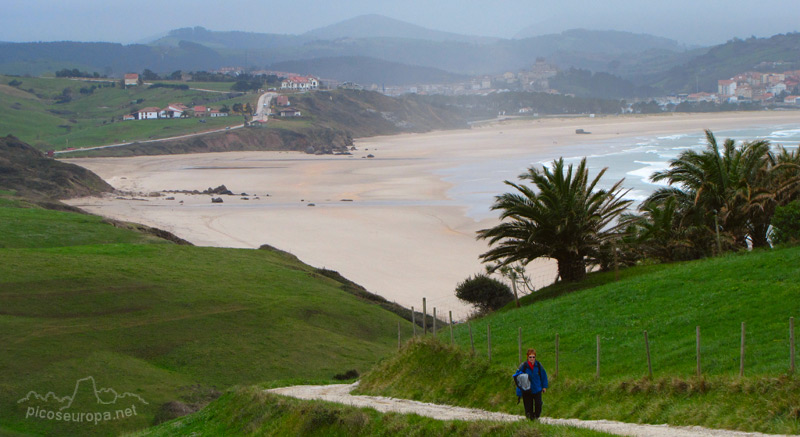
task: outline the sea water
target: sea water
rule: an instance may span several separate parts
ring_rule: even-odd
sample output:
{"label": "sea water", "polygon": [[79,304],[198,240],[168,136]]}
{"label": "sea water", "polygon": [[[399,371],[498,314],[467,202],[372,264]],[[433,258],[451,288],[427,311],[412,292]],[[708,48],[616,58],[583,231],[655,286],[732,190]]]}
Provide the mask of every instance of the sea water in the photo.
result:
{"label": "sea water", "polygon": [[[624,179],[622,186],[628,191],[625,197],[639,203],[660,187],[667,186],[666,182],[654,183],[650,179],[653,173],[668,169],[671,160],[676,159],[683,152],[689,150],[702,151],[707,145],[704,131],[666,136],[637,137],[582,143],[558,148],[559,156],[546,156],[541,153],[518,159],[500,158],[453,167],[439,172],[452,186],[447,195],[457,204],[466,206],[468,216],[476,220],[495,217],[499,214],[490,209],[497,195],[515,190],[503,181],[520,183],[518,176],[532,166],[540,169],[544,166],[550,166],[554,160],[563,157],[566,164],[577,164],[586,156],[590,179],[595,177],[603,168],[608,168],[600,181],[598,188],[609,188],[619,180]],[[777,149],[779,145],[789,150],[796,150],[800,144],[800,123],[792,125],[765,126],[713,132],[720,146],[729,137],[739,144],[744,141],[767,140]]]}

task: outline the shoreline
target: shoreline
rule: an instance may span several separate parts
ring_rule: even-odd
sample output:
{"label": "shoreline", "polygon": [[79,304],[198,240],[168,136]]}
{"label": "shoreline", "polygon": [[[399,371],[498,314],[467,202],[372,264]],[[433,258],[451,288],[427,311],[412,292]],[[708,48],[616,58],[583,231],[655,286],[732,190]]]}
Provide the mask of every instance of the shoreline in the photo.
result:
{"label": "shoreline", "polygon": [[[211,205],[210,196],[169,193],[140,201],[122,200],[113,195],[100,198],[71,199],[68,203],[99,215],[163,228],[197,245],[249,248],[267,244],[292,253],[310,265],[336,270],[371,291],[404,306],[419,308],[423,298],[442,315],[452,310],[455,318],[464,318],[471,309],[456,299],[452,290],[468,276],[484,271],[477,256],[488,248],[484,241],[475,241],[475,231],[496,224],[496,218],[475,219],[468,215],[469,206],[451,194],[456,182],[447,180],[446,170],[502,159],[511,162],[537,156],[550,160],[558,158],[565,149],[580,146],[590,150],[605,141],[700,132],[707,128],[715,132],[757,126],[800,125],[800,112],[770,112],[742,113],[671,114],[501,121],[470,129],[361,138],[356,140],[355,156],[310,156],[299,152],[232,152],[116,158],[77,158],[66,160],[90,169],[119,190],[146,193],[165,190],[202,190],[224,184],[231,191],[249,196],[223,196],[224,203]],[[554,280],[556,270],[553,262],[537,260],[529,269],[538,288]],[[575,129],[585,129],[590,135],[575,135]],[[376,158],[360,158],[372,153]]]}

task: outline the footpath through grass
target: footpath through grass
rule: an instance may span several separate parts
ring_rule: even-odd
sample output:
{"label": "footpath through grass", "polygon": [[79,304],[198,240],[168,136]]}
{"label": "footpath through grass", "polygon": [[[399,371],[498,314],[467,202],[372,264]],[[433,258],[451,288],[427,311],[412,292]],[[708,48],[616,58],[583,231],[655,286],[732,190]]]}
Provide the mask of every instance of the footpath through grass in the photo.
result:
{"label": "footpath through grass", "polygon": [[383,414],[371,409],[353,407],[318,401],[304,401],[267,393],[256,387],[233,389],[198,413],[171,421],[135,435],[142,436],[239,435],[278,436],[421,436],[495,436],[500,435],[526,437],[543,436],[606,436],[610,434],[580,429],[546,425],[525,421],[510,423],[479,421],[475,422],[453,421],[441,421],[420,416],[391,413]]}
{"label": "footpath through grass", "polygon": [[[455,348],[442,346],[451,342],[449,329],[440,330],[439,342],[413,343],[402,353],[376,367],[363,379],[360,392],[505,411],[518,411],[510,377],[518,363],[518,328],[522,329],[522,352],[533,346],[553,381],[546,397],[545,413],[551,416],[714,427],[784,433],[800,433],[800,383],[797,376],[789,375],[789,319],[800,313],[800,248],[784,248],[653,268],[642,274],[627,273],[627,279],[534,302],[520,309],[511,309],[454,327]],[[745,378],[739,378],[741,322],[746,322],[745,357]],[[701,361],[703,377],[696,378],[695,327],[701,327]],[[647,329],[654,376],[650,380],[643,332]],[[555,378],[555,334],[559,334],[559,377]],[[597,335],[601,340],[600,379],[596,378]],[[491,326],[492,358],[488,361],[487,326]],[[471,357],[469,326],[473,333],[477,356]]]}
{"label": "footpath through grass", "polygon": [[[211,248],[145,243],[152,238],[114,227],[95,217],[30,208],[18,200],[3,200],[0,206],[0,352],[0,433],[24,433],[54,435],[105,435],[149,427],[164,404],[173,401],[192,403],[200,395],[229,387],[287,378],[326,380],[352,369],[362,372],[397,347],[397,326],[410,331],[410,323],[390,312],[344,291],[347,285],[322,275],[288,255],[276,251]],[[62,414],[98,411],[110,413],[110,420],[64,422]],[[50,391],[60,399],[37,400],[31,392],[44,396]],[[77,392],[75,402],[63,398]]]}

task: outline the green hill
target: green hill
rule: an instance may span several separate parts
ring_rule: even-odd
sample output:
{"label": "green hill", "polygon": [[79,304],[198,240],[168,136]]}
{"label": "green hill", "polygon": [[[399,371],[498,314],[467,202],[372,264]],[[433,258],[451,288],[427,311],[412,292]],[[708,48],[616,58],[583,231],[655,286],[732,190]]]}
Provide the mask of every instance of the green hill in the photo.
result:
{"label": "green hill", "polygon": [[[517,411],[509,377],[518,363],[518,328],[522,329],[522,348],[537,347],[538,356],[552,378],[551,388],[545,396],[545,414],[551,416],[704,426],[776,433],[800,433],[800,381],[796,375],[789,375],[789,318],[800,315],[800,247],[726,256],[682,264],[639,267],[627,271],[623,279],[615,283],[613,272],[589,275],[597,286],[582,290],[539,290],[550,298],[532,299],[530,305],[497,313],[471,322],[477,357],[470,357],[470,335],[467,323],[454,327],[457,348],[450,348],[450,331],[441,330],[439,342],[413,342],[403,352],[381,363],[362,379],[361,392],[505,411]],[[746,322],[745,378],[739,378],[741,322]],[[701,327],[702,377],[696,377],[695,328]],[[649,379],[643,331],[647,330],[654,377]],[[595,379],[598,335],[601,343],[600,378]],[[555,338],[559,334],[559,369],[555,378]],[[487,325],[491,325],[491,364],[487,359]]]}
{"label": "green hill", "polygon": [[194,105],[207,105],[218,109],[225,105],[231,107],[236,103],[255,103],[257,96],[238,93],[210,92],[189,89],[185,90],[165,87],[132,86],[124,88],[114,81],[0,76],[0,136],[13,135],[41,150],[85,147],[117,143],[126,141],[162,138],[241,124],[241,116],[210,118],[201,124],[195,118],[167,120],[121,121],[124,115],[146,107],[157,107],[162,108],[171,103],[182,103],[190,107]]}
{"label": "green hill", "polygon": [[[179,246],[91,216],[40,209],[5,190],[0,201],[0,343],[4,344],[0,360],[0,434],[103,435],[147,427],[153,423],[154,417],[205,403],[230,386],[291,379],[324,381],[352,369],[363,372],[397,346],[398,323],[410,335],[410,322],[353,293],[353,285],[337,276],[311,268],[290,255],[272,250],[243,250]],[[35,411],[51,412],[122,411],[135,407],[137,412],[122,419],[75,423],[37,417]],[[36,400],[50,391],[59,398],[77,393],[69,408],[48,396],[48,402]],[[92,395],[93,381],[98,398],[107,403],[116,390],[119,405],[99,405]]]}
{"label": "green hill", "polygon": [[81,154],[93,156],[120,156],[253,150],[284,150],[305,151],[309,153],[328,153],[347,150],[352,144],[353,138],[409,132],[424,132],[436,129],[467,128],[465,118],[454,108],[416,96],[393,98],[376,92],[341,89],[288,95],[292,107],[300,110],[302,117],[271,117],[268,123],[260,127],[249,126],[245,128],[182,139],[138,144],[95,150]]}
{"label": "green hill", "polygon": [[73,164],[64,163],[45,157],[43,153],[11,136],[0,138],[0,188],[10,190],[31,197],[38,197],[62,199],[72,197],[95,195],[114,190],[111,186],[92,172]]}
{"label": "green hill", "polygon": [[[726,43],[713,47],[703,54],[695,57],[683,64],[676,66],[661,74],[652,76],[651,84],[668,92],[695,92],[700,91],[717,92],[717,80],[731,78],[737,74],[753,70],[781,72],[800,69],[800,33],[787,33],[765,38],[734,39]],[[769,65],[780,64],[768,69],[760,69],[756,66],[762,63]]]}

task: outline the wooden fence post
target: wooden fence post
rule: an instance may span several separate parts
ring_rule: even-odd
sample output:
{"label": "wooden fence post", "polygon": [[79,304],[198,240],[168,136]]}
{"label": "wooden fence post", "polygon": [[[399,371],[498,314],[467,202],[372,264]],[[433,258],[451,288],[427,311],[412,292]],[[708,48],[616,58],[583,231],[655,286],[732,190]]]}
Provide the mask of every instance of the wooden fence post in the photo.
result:
{"label": "wooden fence post", "polygon": [[795,345],[794,322],[794,317],[790,317],[790,372],[793,373],[796,371],[795,358],[796,353],[795,352]]}
{"label": "wooden fence post", "polygon": [[491,325],[487,323],[487,346],[488,360],[491,361]]}
{"label": "wooden fence post", "polygon": [[559,366],[559,335],[560,334],[556,333],[555,342],[555,369],[554,378],[558,378]]}
{"label": "wooden fence post", "polygon": [[449,311],[449,320],[450,324],[449,325],[450,329],[451,345],[454,345],[454,339],[453,326],[452,311]]}
{"label": "wooden fence post", "polygon": [[433,311],[433,336],[436,337],[437,329],[437,318],[436,309],[434,306]]}
{"label": "wooden fence post", "polygon": [[697,376],[700,377],[701,375],[701,353],[700,326],[696,326],[696,358],[697,362],[696,367]]}
{"label": "wooden fence post", "polygon": [[598,334],[596,337],[597,348],[596,361],[596,378],[599,379],[600,375],[600,337]]}
{"label": "wooden fence post", "polygon": [[742,377],[744,376],[744,372],[745,350],[745,322],[742,322],[741,327],[741,334],[740,357],[740,367],[739,376]]}
{"label": "wooden fence post", "polygon": [[518,327],[518,361],[516,362],[521,363],[522,361],[522,331],[521,327]]}
{"label": "wooden fence post", "polygon": [[412,316],[413,337],[416,337],[416,330],[415,313],[413,305],[411,308]]}
{"label": "wooden fence post", "polygon": [[648,366],[649,378],[651,379],[653,378],[653,374],[651,360],[651,359],[648,336],[646,329],[644,332],[644,337],[646,348],[647,360]]}
{"label": "wooden fence post", "polygon": [[469,331],[470,337],[471,351],[473,356],[475,355],[475,351],[473,334],[471,324],[471,322],[468,322]]}
{"label": "wooden fence post", "polygon": [[426,302],[426,298],[423,297],[423,336],[427,336],[427,315]]}

